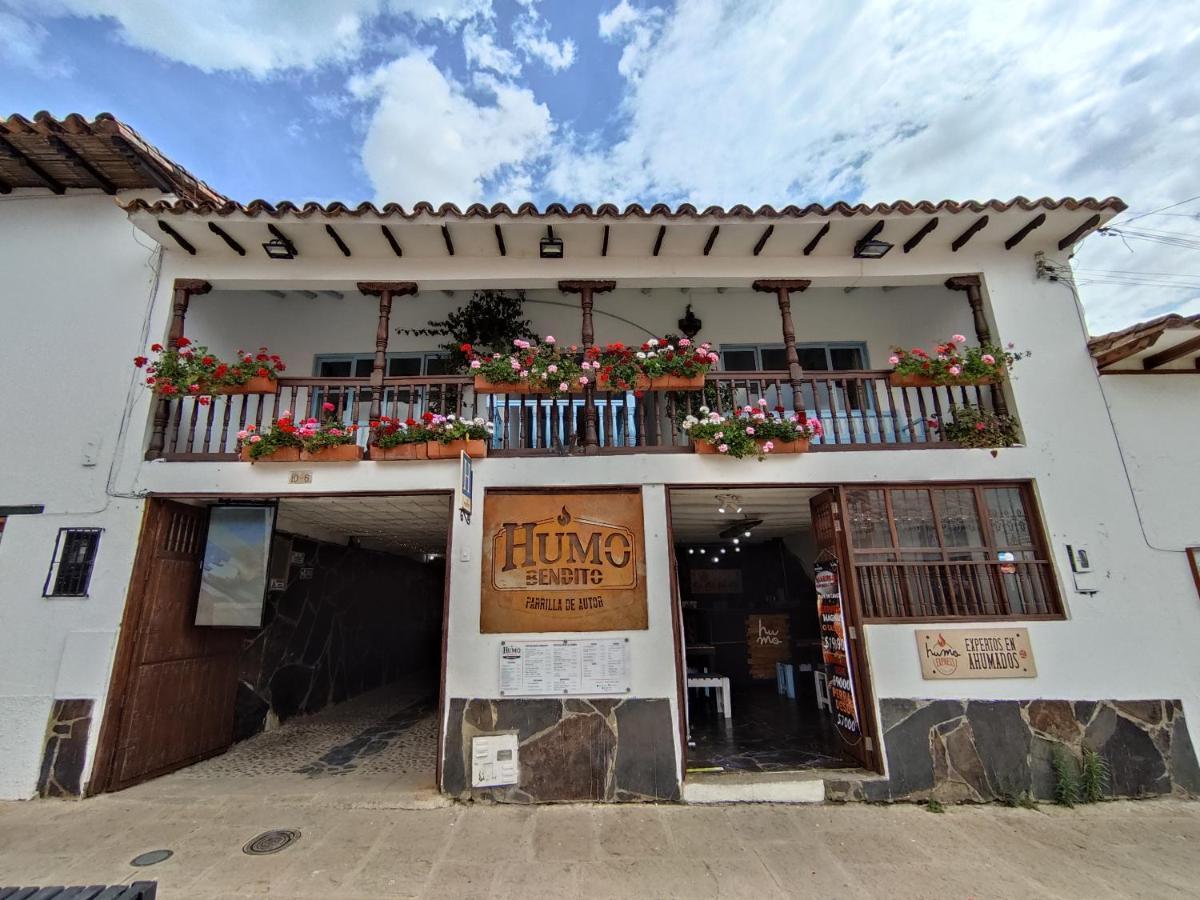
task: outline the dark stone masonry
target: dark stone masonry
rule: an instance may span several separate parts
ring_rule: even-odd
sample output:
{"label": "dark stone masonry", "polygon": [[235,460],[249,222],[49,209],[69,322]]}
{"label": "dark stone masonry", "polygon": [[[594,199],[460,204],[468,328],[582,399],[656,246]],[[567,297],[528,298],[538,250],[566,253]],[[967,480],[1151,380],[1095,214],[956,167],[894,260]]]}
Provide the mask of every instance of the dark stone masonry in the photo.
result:
{"label": "dark stone masonry", "polygon": [[1055,783],[1051,762],[1057,747],[1079,760],[1085,747],[1098,752],[1110,765],[1110,793],[1115,799],[1174,794],[1200,796],[1200,771],[1179,700],[1101,701],[1030,700],[1014,701],[882,699],[880,704],[889,778],[856,782],[827,781],[827,798],[834,800],[894,801],[935,799],[945,802],[983,802],[1029,795],[1038,800],[1053,800]]}
{"label": "dark stone masonry", "polygon": [[242,653],[235,719],[235,741],[243,740],[293,716],[312,713],[404,677],[421,678],[434,688],[439,665],[444,576],[443,565],[424,565],[401,556],[284,535],[287,552],[303,555],[303,561],[289,565],[286,590],[268,592],[263,626]]}
{"label": "dark stone masonry", "polygon": [[90,699],[60,699],[54,701],[49,719],[37,789],[40,797],[63,797],[76,798],[81,796],[81,778],[85,759],[94,701]]}
{"label": "dark stone masonry", "polygon": [[[680,796],[670,702],[665,699],[503,699],[491,700],[452,698],[450,702],[442,787],[446,793],[463,799],[474,797],[514,803],[676,801]],[[473,790],[469,787],[471,739],[478,735],[513,731],[518,733],[520,782],[517,786]]]}

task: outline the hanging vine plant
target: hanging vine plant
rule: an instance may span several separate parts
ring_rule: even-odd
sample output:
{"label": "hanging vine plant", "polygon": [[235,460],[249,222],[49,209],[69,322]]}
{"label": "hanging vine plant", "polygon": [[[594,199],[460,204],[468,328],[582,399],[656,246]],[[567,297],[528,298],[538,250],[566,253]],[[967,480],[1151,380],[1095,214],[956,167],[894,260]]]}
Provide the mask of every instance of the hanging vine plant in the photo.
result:
{"label": "hanging vine plant", "polygon": [[475,291],[467,303],[440,320],[430,320],[425,328],[396,328],[396,334],[420,337],[446,337],[451,339],[438,347],[446,352],[448,359],[448,371],[456,371],[466,364],[471,353],[511,352],[515,340],[538,341],[530,321],[524,318],[524,292],[508,293],[492,290]]}

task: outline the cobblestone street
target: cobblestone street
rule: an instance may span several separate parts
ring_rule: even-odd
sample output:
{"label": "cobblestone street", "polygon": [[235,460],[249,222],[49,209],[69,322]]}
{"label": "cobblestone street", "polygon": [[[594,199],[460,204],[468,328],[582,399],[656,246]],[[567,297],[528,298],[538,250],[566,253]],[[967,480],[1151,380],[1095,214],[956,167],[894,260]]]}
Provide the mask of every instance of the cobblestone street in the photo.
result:
{"label": "cobblestone street", "polygon": [[[161,897],[197,900],[251,896],[364,898],[599,897],[769,898],[780,897],[1012,898],[1194,897],[1200,880],[1200,804],[1169,800],[1108,803],[1069,810],[1046,806],[1036,810],[961,806],[937,816],[917,806],[612,806],[509,807],[456,805],[422,810],[389,808],[383,775],[296,779],[274,797],[240,795],[219,779],[176,780],[170,790],[154,784],[81,802],[39,801],[0,804],[0,884],[69,884],[158,879]],[[270,856],[244,856],[241,848],[250,838],[269,828],[298,828],[300,841]],[[175,851],[167,862],[138,870],[127,864],[136,855],[159,847]]]}

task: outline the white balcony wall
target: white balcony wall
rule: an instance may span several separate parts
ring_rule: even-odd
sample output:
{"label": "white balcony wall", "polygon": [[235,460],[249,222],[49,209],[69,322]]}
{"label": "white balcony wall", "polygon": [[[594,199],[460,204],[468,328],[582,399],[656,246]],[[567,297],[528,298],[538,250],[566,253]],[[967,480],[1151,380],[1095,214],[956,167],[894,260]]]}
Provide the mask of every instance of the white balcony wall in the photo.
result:
{"label": "white balcony wall", "polygon": [[[222,357],[265,345],[287,361],[289,377],[313,375],[313,357],[322,354],[373,354],[378,316],[378,298],[347,292],[341,300],[323,294],[313,299],[294,291],[281,298],[264,292],[217,290],[193,299],[187,318],[187,335]],[[883,290],[875,286],[846,292],[841,288],[814,288],[791,296],[798,342],[865,342],[869,367],[886,368],[892,344],[927,347],[958,332],[973,340],[974,326],[965,295],[935,284]],[[781,322],[775,295],[733,288],[720,293],[710,288],[682,292],[674,287],[647,290],[621,289],[595,296],[594,323],[597,342],[640,343],[650,336],[679,332],[678,323],[688,303],[704,325],[697,339],[720,344],[782,344]],[[452,298],[436,290],[393,300],[389,352],[435,350],[446,338],[396,335],[398,327],[422,327],[469,302],[470,291],[456,291]],[[551,290],[528,291],[525,314],[540,335],[552,334],[562,343],[579,342],[581,323],[578,297]]]}

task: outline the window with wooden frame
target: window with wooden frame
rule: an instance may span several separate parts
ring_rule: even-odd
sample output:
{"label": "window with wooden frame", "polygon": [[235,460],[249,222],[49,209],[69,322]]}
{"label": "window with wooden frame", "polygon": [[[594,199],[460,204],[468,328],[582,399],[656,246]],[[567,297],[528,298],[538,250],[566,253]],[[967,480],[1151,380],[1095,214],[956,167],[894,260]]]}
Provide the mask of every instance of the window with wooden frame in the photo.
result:
{"label": "window with wooden frame", "polygon": [[864,619],[875,621],[1010,618],[1016,619],[1061,618],[1063,614],[1052,567],[1029,485],[1024,483],[848,488],[845,493],[847,534]]}
{"label": "window with wooden frame", "polygon": [[102,528],[61,528],[58,533],[51,565],[44,585],[43,597],[87,597]]}

